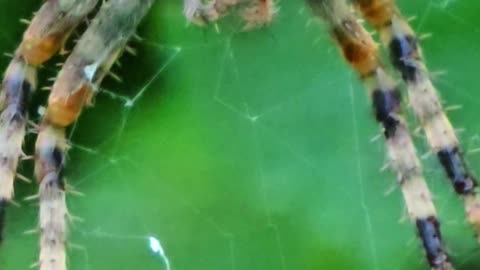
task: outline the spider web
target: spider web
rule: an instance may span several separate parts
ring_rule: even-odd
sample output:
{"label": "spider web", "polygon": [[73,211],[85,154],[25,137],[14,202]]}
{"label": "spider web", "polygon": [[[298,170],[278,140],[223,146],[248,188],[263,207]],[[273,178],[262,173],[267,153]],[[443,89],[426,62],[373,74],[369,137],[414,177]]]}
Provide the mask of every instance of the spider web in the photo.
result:
{"label": "spider web", "polygon": [[[185,25],[179,1],[165,1],[155,7],[141,32],[144,40],[133,44],[139,55],[123,57],[122,66],[114,71],[123,77],[123,84],[108,80],[95,101],[95,106],[86,111],[71,132],[72,149],[69,154],[68,175],[70,184],[86,196],[70,196],[68,200],[70,212],[84,221],[74,220],[71,225],[69,260],[70,269],[131,269],[141,263],[141,269],[208,270],[271,269],[425,269],[421,251],[406,216],[400,192],[396,187],[394,174],[378,171],[385,161],[385,150],[381,140],[369,141],[377,135],[378,129],[371,117],[369,102],[362,87],[340,57],[321,24],[313,20],[301,3],[282,1],[278,19],[269,29],[247,33],[237,31],[242,27],[233,17],[226,18],[216,29],[201,29]],[[456,127],[467,127],[460,135],[466,150],[474,150],[480,146],[477,110],[480,97],[473,89],[477,82],[476,66],[480,58],[476,44],[480,42],[474,7],[462,1],[430,1],[401,4],[405,14],[418,15],[413,24],[418,33],[431,32],[434,37],[422,42],[431,69],[448,69],[448,75],[433,77],[448,105],[462,104],[464,109],[448,113]],[[433,157],[425,154],[429,149],[418,135],[417,146],[424,159],[425,175],[433,192],[447,243],[460,269],[471,269],[480,264],[471,232],[464,223],[462,205],[450,189]],[[36,207],[25,204],[9,212],[8,240],[0,256],[1,269],[23,269],[36,259],[36,237],[24,236],[22,232],[36,223]],[[35,188],[19,182],[17,197],[34,192]],[[480,161],[478,155],[467,156],[473,168]],[[14,48],[14,40],[5,39],[5,43]],[[412,131],[417,123],[410,116]]]}

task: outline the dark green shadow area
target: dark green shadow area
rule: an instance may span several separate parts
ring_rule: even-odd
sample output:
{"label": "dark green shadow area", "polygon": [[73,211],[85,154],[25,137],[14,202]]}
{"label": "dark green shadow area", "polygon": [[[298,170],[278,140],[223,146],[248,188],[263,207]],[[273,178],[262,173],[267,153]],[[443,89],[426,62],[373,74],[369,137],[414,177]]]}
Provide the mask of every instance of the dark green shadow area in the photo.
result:
{"label": "dark green shadow area", "polygon": [[[68,198],[70,212],[84,220],[71,223],[69,270],[109,269],[166,269],[165,261],[149,246],[154,238],[160,242],[173,270],[315,270],[319,269],[398,270],[416,270],[427,269],[412,225],[408,222],[399,189],[384,195],[396,183],[394,174],[379,171],[385,161],[385,151],[382,141],[369,142],[378,132],[364,90],[334,47],[322,24],[314,20],[301,1],[282,0],[278,18],[269,28],[247,33],[239,32],[240,26],[235,18],[228,17],[219,24],[220,34],[212,28],[188,27],[183,17],[181,1],[167,0],[158,2],[140,29],[143,41],[131,43],[138,52],[136,57],[125,55],[115,71],[125,82],[106,81],[92,108],[87,109],[72,132],[73,150],[69,153],[68,182],[86,196]],[[433,33],[432,38],[421,41],[431,71],[446,70],[448,74],[434,79],[447,105],[462,105],[464,109],[448,113],[454,125],[466,130],[459,134],[467,150],[480,147],[480,131],[479,112],[480,98],[478,69],[480,61],[480,1],[399,1],[406,16],[418,16],[412,23],[419,33]],[[460,270],[480,269],[480,252],[464,219],[462,202],[453,194],[434,157],[424,160],[425,174],[433,193],[447,244]],[[17,182],[17,200],[23,204],[20,208],[11,207],[8,216],[7,240],[0,250],[0,270],[27,269],[37,258],[37,236],[22,233],[37,226],[36,204],[23,202],[22,198],[35,192],[35,185]],[[13,51],[25,26],[16,22],[37,8],[38,0],[22,1],[22,6],[6,0],[0,0],[1,15],[0,52]],[[480,156],[472,155],[467,157],[473,168],[480,172]],[[424,139],[417,138],[420,155],[428,151]],[[32,163],[22,164],[24,174],[31,175]],[[39,93],[34,97],[38,104],[48,93]],[[0,60],[2,70],[7,66],[8,58]],[[417,125],[412,117],[411,129]],[[33,152],[29,142],[27,152]]]}

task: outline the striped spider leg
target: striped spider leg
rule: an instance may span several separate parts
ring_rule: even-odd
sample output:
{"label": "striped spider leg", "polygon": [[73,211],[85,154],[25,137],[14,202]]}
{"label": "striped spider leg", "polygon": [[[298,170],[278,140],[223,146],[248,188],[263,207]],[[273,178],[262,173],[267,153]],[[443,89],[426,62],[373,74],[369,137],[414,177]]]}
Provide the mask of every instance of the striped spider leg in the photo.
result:
{"label": "striped spider leg", "polygon": [[0,151],[1,155],[0,170],[0,240],[2,239],[6,207],[8,202],[12,199],[14,191],[14,182],[19,158],[22,154],[22,148],[27,120],[27,109],[29,97],[36,87],[36,68],[51,58],[56,52],[60,50],[72,31],[95,6],[98,0],[85,0],[81,1],[63,0],[47,0],[36,14],[25,32],[21,43],[15,52],[5,74],[1,87],[1,95],[0,102],[1,106],[0,125]]}
{"label": "striped spider leg", "polygon": [[360,77],[372,100],[373,109],[377,120],[382,126],[391,166],[397,176],[410,217],[415,224],[426,254],[427,260],[431,268],[437,270],[453,269],[452,265],[442,240],[440,226],[430,192],[424,179],[420,163],[405,121],[401,114],[401,95],[393,79],[388,75],[379,58],[377,47],[371,36],[358,21],[357,17],[351,12],[345,0],[309,0],[308,2],[316,16],[320,17],[328,24],[333,38],[342,52],[345,59]]}
{"label": "striped spider leg", "polygon": [[63,171],[65,164],[68,145],[65,135],[67,129],[79,116],[84,106],[89,105],[93,96],[98,90],[100,84],[124,49],[129,39],[133,36],[138,25],[156,0],[110,0],[104,2],[98,13],[78,42],[73,51],[66,61],[58,75],[54,84],[48,100],[48,106],[42,122],[36,144],[35,165],[35,175],[39,183],[40,213],[40,249],[39,264],[41,270],[66,270],[65,244],[67,235],[66,217],[68,213],[65,201],[65,181]]}
{"label": "striped spider leg", "polygon": [[225,16],[232,7],[238,4],[240,0],[213,0],[209,2],[205,3],[201,0],[184,0],[184,8],[183,12],[188,21],[195,23],[195,24],[204,25],[211,22],[217,21],[220,17]]}
{"label": "striped spider leg", "polygon": [[477,181],[468,168],[464,159],[458,138],[442,106],[438,93],[430,78],[429,72],[424,62],[418,40],[413,30],[402,16],[395,4],[395,0],[354,0],[357,8],[361,11],[367,21],[376,28],[385,47],[389,49],[391,62],[400,74],[407,86],[410,104],[421,124],[432,152],[435,153],[445,173],[450,180],[456,193],[463,197],[468,221],[472,224],[480,241],[480,199],[476,191]]}
{"label": "striped spider leg", "polygon": [[245,23],[243,30],[249,30],[270,24],[278,10],[275,4],[275,0],[212,0],[206,3],[201,0],[184,0],[184,8],[183,12],[188,21],[192,22],[199,25],[203,25],[217,21],[220,18],[228,14],[235,6],[241,6],[240,14]]}

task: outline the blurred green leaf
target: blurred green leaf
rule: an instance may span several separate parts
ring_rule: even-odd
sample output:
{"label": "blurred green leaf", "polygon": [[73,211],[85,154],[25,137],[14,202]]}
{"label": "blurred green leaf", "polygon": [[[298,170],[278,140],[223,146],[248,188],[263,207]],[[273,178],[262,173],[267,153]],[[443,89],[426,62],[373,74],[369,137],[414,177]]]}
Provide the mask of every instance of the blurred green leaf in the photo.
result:
{"label": "blurred green leaf", "polygon": [[[93,108],[86,110],[72,132],[72,145],[68,167],[69,183],[87,195],[83,197],[70,196],[68,201],[71,214],[81,217],[85,221],[72,223],[70,241],[76,248],[69,249],[69,269],[166,269],[165,262],[150,246],[152,237],[159,240],[173,270],[356,269],[428,269],[412,225],[408,222],[399,190],[384,195],[396,182],[393,174],[378,171],[385,161],[385,151],[382,141],[369,142],[380,131],[372,119],[369,102],[361,86],[333,45],[322,24],[314,20],[301,1],[281,1],[279,16],[271,27],[251,32],[239,32],[241,25],[232,15],[219,24],[219,34],[213,27],[201,28],[187,25],[182,15],[182,1],[159,1],[139,31],[144,41],[131,43],[138,51],[138,57],[125,56],[115,72],[122,75],[124,84],[107,81]],[[455,126],[466,130],[460,135],[466,150],[478,147],[480,93],[477,88],[480,57],[479,2],[441,0],[399,1],[405,15],[418,17],[412,22],[418,33],[432,33],[433,37],[422,42],[431,71],[448,70],[448,75],[434,79],[447,105],[462,104],[464,109],[449,114]],[[433,157],[424,161],[425,175],[434,194],[447,244],[459,269],[476,269],[480,267],[480,255],[471,231],[465,223],[462,203],[454,194]],[[22,234],[37,225],[36,205],[22,202],[22,198],[35,192],[36,186],[18,182],[16,196],[21,208],[11,207],[8,217],[7,239],[0,251],[0,269],[25,269],[37,259],[37,237]],[[16,22],[38,8],[40,1],[29,0],[20,2],[0,0],[1,16],[0,51],[12,52],[20,40],[24,26]],[[480,156],[468,156],[473,168],[480,170]],[[416,143],[420,154],[429,151],[422,137]],[[39,91],[36,95],[37,106],[44,101],[48,93]],[[24,162],[22,172],[31,175],[32,164]],[[30,134],[26,152],[31,153],[34,136]],[[47,67],[40,73],[43,79],[53,71]],[[0,61],[2,70],[7,66],[8,58]],[[33,120],[40,119],[32,107]],[[412,131],[417,125],[411,118]]]}

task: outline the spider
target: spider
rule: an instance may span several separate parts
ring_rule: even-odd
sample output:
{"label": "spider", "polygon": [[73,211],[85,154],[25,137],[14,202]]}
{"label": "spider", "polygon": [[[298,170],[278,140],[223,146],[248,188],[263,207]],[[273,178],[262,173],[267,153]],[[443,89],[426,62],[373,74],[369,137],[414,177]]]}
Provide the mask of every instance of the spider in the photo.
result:
{"label": "spider", "polygon": [[[39,186],[38,198],[40,202],[40,254],[38,265],[43,270],[67,268],[65,247],[67,234],[67,209],[64,195],[68,191],[63,172],[69,147],[65,129],[77,120],[84,106],[91,105],[93,96],[99,91],[100,85],[112,66],[126,48],[127,41],[132,37],[137,26],[155,0],[81,0],[47,0],[36,14],[25,33],[23,41],[15,52],[5,74],[2,86],[2,112],[0,120],[0,151],[3,155],[0,165],[0,228],[4,226],[6,205],[12,201],[14,177],[23,178],[16,173],[18,160],[24,156],[21,149],[28,121],[26,112],[30,95],[37,88],[36,69],[59,51],[65,53],[63,48],[69,36],[81,22],[100,5],[99,11],[66,60],[53,85],[46,110],[38,129],[35,158],[35,173]],[[372,37],[359,22],[356,14],[344,0],[307,0],[314,14],[325,21],[344,57],[358,75],[369,91],[376,120],[381,124],[390,159],[390,166],[397,175],[411,219],[415,225],[426,255],[426,259],[432,269],[453,269],[453,265],[444,245],[438,220],[407,125],[401,114],[401,96],[394,80],[385,68]],[[437,154],[439,162],[452,182],[455,191],[464,198],[467,217],[477,233],[480,228],[480,207],[475,189],[476,181],[467,168],[457,138],[443,110],[422,58],[418,39],[392,0],[354,0],[353,4],[359,13],[379,32],[381,40],[390,52],[390,60],[407,85],[410,98],[410,104],[421,123],[433,152]],[[270,24],[278,10],[272,0],[216,0],[205,3],[198,0],[185,0],[184,13],[188,20],[199,25],[214,23],[223,16],[239,7],[241,17],[245,22],[243,29],[250,30]]]}

